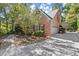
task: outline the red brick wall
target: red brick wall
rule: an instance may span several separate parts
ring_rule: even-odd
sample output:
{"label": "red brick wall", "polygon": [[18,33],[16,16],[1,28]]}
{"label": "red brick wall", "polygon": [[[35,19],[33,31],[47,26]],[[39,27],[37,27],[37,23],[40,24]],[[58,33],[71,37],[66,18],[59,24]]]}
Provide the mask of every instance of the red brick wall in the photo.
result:
{"label": "red brick wall", "polygon": [[44,26],[45,31],[45,35],[48,35],[46,36],[50,35],[51,30],[50,26],[51,27],[50,23],[47,18],[47,17],[43,15],[40,19],[40,24],[43,24]]}
{"label": "red brick wall", "polygon": [[[53,27],[54,28],[55,26],[55,28],[59,28],[59,27],[61,24],[61,17],[59,13],[59,11],[52,20],[51,23],[51,31]],[[50,33],[53,34],[55,33]]]}
{"label": "red brick wall", "polygon": [[57,27],[59,27],[60,23],[61,25],[61,21],[59,13],[59,11],[55,16],[52,21],[52,26]]}
{"label": "red brick wall", "polygon": [[50,20],[49,21],[47,17],[43,15],[40,19],[40,24],[46,25],[45,26],[45,35],[50,35],[54,33],[51,32],[53,27],[57,27],[58,28],[61,23],[61,21],[59,11],[51,21]]}

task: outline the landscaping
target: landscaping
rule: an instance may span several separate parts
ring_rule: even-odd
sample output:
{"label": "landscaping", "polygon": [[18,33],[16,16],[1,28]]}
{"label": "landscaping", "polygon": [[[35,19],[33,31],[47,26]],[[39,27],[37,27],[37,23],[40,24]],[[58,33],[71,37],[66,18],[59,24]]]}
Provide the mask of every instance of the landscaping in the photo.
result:
{"label": "landscaping", "polygon": [[27,54],[32,55],[79,55],[79,47],[76,45],[79,45],[79,16],[78,12],[79,14],[79,3],[65,3],[67,4],[59,3],[53,3],[49,4],[45,3],[39,3],[41,4],[37,3],[9,3],[11,4],[7,3],[0,3],[0,55],[29,55]]}

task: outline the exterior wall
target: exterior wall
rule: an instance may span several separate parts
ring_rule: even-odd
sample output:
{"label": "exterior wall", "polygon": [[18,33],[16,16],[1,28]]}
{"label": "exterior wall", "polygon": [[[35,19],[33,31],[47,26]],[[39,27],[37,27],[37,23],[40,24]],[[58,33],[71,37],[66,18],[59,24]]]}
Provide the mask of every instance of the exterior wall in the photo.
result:
{"label": "exterior wall", "polygon": [[[60,24],[61,25],[61,17],[60,17],[60,13],[58,12],[52,20],[48,20],[48,18],[46,16],[43,15],[40,19],[40,24],[44,25],[44,29],[45,29],[45,35],[50,36],[50,35],[55,34],[56,28],[58,29]],[[55,29],[53,30],[53,29]],[[55,31],[54,31],[55,30]]]}
{"label": "exterior wall", "polygon": [[59,26],[61,23],[61,21],[59,13],[58,12],[52,20],[51,23],[53,27],[59,27]]}
{"label": "exterior wall", "polygon": [[59,12],[57,12],[57,13],[51,22],[51,34],[52,34],[56,33],[52,30],[54,29],[56,32],[58,30],[60,25],[61,25],[61,17]]}
{"label": "exterior wall", "polygon": [[44,26],[45,31],[45,35],[48,36],[52,34],[50,34],[51,30],[51,25],[46,16],[43,15],[40,19],[40,24],[43,24]]}

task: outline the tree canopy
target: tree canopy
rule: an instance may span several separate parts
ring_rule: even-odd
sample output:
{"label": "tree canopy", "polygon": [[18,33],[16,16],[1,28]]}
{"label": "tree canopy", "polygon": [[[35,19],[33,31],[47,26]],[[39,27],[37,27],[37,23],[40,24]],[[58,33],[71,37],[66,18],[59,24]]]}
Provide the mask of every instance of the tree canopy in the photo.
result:
{"label": "tree canopy", "polygon": [[67,3],[66,5],[65,3],[64,10],[63,8],[65,20],[69,25],[71,30],[76,31],[78,29],[79,25],[78,26],[79,21],[78,23],[79,17],[78,18],[79,14],[79,4],[75,3]]}

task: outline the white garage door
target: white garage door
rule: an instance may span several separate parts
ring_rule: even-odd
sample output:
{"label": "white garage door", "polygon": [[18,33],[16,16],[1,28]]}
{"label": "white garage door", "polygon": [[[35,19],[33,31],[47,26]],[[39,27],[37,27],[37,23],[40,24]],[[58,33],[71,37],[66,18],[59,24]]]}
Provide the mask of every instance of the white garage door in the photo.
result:
{"label": "white garage door", "polygon": [[55,27],[53,27],[51,31],[52,35],[53,34],[59,33],[58,32],[59,29]]}

